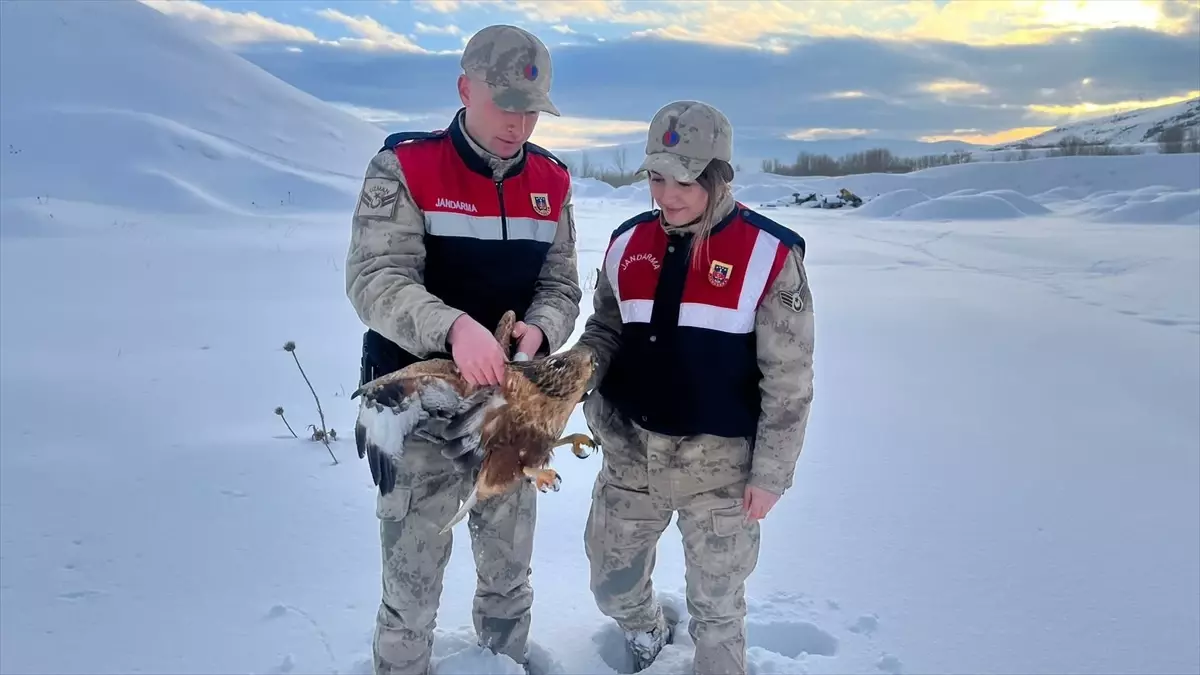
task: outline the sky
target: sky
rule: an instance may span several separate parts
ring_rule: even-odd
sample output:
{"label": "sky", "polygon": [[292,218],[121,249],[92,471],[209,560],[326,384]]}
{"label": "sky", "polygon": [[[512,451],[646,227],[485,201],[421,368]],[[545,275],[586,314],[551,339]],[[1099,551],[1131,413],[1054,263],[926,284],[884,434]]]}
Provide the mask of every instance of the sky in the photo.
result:
{"label": "sky", "polygon": [[986,145],[1012,141],[1081,118],[1200,97],[1200,0],[993,2],[986,0],[818,0],[814,2],[659,0],[636,2],[613,0],[140,0],[183,21],[289,83],[389,128],[441,129],[460,104],[455,87],[461,49],[472,33],[487,25],[508,22],[535,33],[550,47],[553,60],[553,99],[564,116],[542,115],[534,141],[558,150],[641,140],[651,115],[670,100],[697,98],[725,111],[740,137],[821,140],[861,136],[929,141],[955,139]]}

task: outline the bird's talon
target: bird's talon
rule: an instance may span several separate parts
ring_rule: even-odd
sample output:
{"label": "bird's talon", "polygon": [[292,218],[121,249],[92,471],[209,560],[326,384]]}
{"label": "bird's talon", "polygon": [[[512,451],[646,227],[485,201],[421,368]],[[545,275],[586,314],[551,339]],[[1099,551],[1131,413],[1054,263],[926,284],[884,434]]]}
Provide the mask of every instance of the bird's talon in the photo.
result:
{"label": "bird's talon", "polygon": [[561,484],[561,477],[552,469],[534,470],[530,469],[526,469],[527,476],[532,480],[539,492],[545,493],[548,490],[559,491]]}
{"label": "bird's talon", "polygon": [[590,450],[583,449],[585,445],[589,448],[594,448],[598,447],[596,442],[591,438],[585,434],[579,433],[575,433],[562,438],[556,443],[556,447],[569,444],[574,455],[584,460],[592,454]]}

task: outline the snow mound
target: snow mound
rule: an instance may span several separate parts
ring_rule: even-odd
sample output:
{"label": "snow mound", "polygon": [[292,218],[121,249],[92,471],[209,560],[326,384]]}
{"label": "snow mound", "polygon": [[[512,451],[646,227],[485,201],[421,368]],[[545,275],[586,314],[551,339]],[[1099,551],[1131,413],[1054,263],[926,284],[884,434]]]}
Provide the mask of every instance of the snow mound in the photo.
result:
{"label": "snow mound", "polygon": [[894,218],[906,220],[943,221],[956,220],[984,220],[1013,219],[1027,217],[1018,208],[1000,196],[985,194],[977,195],[945,196],[923,202],[901,209],[894,214]]}
{"label": "snow mound", "polygon": [[1105,206],[1094,210],[1090,217],[1097,222],[1138,224],[1169,223],[1200,225],[1200,189],[1183,192],[1165,192],[1155,195],[1130,193],[1123,203],[1117,203],[1122,195],[1110,195]]}
{"label": "snow mound", "polygon": [[795,194],[799,193],[803,196],[809,193],[788,185],[766,184],[752,184],[743,186],[734,186],[734,195],[736,199],[745,204],[762,203],[784,203],[792,201]]}
{"label": "snow mound", "polygon": [[609,184],[594,178],[581,178],[577,177],[572,179],[572,199],[593,199],[610,197],[616,188]]}
{"label": "snow mound", "polygon": [[890,217],[902,210],[917,204],[929,201],[929,196],[917,190],[905,188],[886,193],[867,201],[864,205],[853,212],[854,215],[869,218],[885,218]]}
{"label": "snow mound", "polygon": [[[868,174],[834,177],[793,177],[761,173],[739,173],[734,180],[734,197],[755,209],[826,209],[867,218],[988,220],[1069,214],[1075,217],[1092,218],[1134,201],[1153,205],[1135,215],[1126,210],[1108,218],[1134,218],[1120,222],[1187,222],[1194,210],[1188,210],[1191,191],[1200,190],[1200,154],[1152,155],[1044,158],[1018,162],[981,162],[934,168],[905,174]],[[643,181],[613,189],[603,189],[588,179],[577,179],[577,198],[585,202],[595,194],[597,205],[628,206],[632,213],[652,206],[647,184]],[[845,188],[865,201],[855,209],[838,195]],[[796,204],[796,193],[804,203]]]}
{"label": "snow mound", "polygon": [[1051,203],[1059,201],[1076,201],[1089,196],[1090,191],[1085,188],[1079,187],[1073,187],[1059,186],[1030,196],[1034,201]]}
{"label": "snow mound", "polygon": [[178,21],[139,2],[54,3],[0,2],[0,155],[0,197],[33,208],[40,197],[176,213],[239,214],[351,207],[367,162],[384,138],[385,132],[281,81],[233,53],[188,32]]}
{"label": "snow mound", "polygon": [[983,195],[996,196],[1007,202],[1026,215],[1044,215],[1052,213],[1051,210],[1028,197],[1010,189],[1002,189],[998,190],[990,190],[979,194]]}
{"label": "snow mound", "polygon": [[1105,190],[1118,191],[1154,186],[1175,190],[1200,189],[1200,154],[1164,154],[1089,157],[1079,156],[1046,158],[1015,162],[981,162],[939,167],[902,174],[863,174],[835,177],[769,177],[765,174],[739,174],[734,184],[745,190],[754,185],[776,186],[782,191],[834,195],[844,187],[866,200],[901,189],[915,189],[933,198],[947,196],[968,196],[991,191],[1008,190],[1027,196],[1039,195],[1053,190],[1058,194],[1086,195]]}

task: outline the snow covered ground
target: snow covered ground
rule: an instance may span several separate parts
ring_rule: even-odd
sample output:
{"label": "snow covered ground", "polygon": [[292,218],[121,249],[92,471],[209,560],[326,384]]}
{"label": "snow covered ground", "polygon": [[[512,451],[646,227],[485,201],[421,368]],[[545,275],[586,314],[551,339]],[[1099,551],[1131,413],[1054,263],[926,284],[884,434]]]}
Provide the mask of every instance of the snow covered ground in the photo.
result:
{"label": "snow covered ground", "polygon": [[[0,673],[369,673],[370,638],[380,589],[374,486],[351,441],[361,328],[344,295],[343,263],[357,178],[383,135],[205,44],[191,41],[157,13],[137,4],[76,3],[69,8],[0,2],[0,400]],[[753,207],[799,192],[852,190],[868,201],[859,209],[762,208],[806,237],[818,325],[816,401],[796,484],[765,521],[762,560],[749,585],[750,656],[753,673],[1109,673],[1200,672],[1200,155],[1081,157],[941,168],[917,174],[798,181],[752,174],[739,179],[739,196]],[[581,535],[599,455],[582,461],[560,452],[563,490],[541,497],[534,570],[533,663],[537,674],[624,673],[618,634],[591,602]],[[447,574],[436,647],[437,673],[515,672],[511,662],[477,653],[469,627],[474,578],[468,538],[459,532]],[[583,180],[577,185],[581,276],[588,281],[612,227],[648,205],[643,186],[619,190]],[[102,26],[110,36],[133,25],[153,32],[85,63],[50,37],[86,38]],[[655,578],[668,601],[683,611],[682,551],[674,529],[663,538]],[[283,343],[289,340],[322,401],[339,464],[305,435],[318,419],[312,396]],[[683,630],[649,673],[682,672],[691,646]],[[65,127],[59,112],[102,109],[123,111],[119,128],[86,114]],[[298,440],[272,411],[282,405]],[[165,77],[186,62],[194,77]],[[60,131],[93,141],[65,145]],[[567,431],[586,431],[578,412]],[[591,310],[586,293],[577,332]]]}

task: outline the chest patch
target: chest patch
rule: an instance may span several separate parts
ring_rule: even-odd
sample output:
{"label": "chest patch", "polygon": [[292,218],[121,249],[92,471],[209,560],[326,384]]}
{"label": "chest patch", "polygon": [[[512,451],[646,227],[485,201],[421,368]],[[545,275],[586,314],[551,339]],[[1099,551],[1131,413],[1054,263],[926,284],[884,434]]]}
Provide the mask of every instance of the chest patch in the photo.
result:
{"label": "chest patch", "polygon": [[708,277],[710,283],[718,288],[726,286],[729,282],[733,269],[733,265],[717,260],[713,260],[710,266]]}

